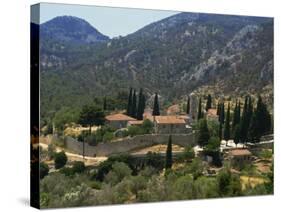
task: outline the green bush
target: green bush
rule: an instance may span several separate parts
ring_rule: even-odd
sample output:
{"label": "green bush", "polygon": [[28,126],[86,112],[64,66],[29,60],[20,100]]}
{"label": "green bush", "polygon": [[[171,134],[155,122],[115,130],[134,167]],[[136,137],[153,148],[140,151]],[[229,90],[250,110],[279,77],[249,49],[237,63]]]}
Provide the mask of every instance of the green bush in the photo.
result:
{"label": "green bush", "polygon": [[40,165],[40,179],[42,179],[46,176],[47,176],[49,172],[49,168],[47,164],[43,162],[41,162]]}
{"label": "green bush", "polygon": [[80,173],[84,172],[86,168],[84,162],[80,161],[75,161],[73,164],[72,169],[74,173]]}
{"label": "green bush", "polygon": [[64,167],[67,162],[67,157],[64,151],[58,153],[56,153],[54,159],[55,163],[55,167],[56,169],[60,169],[60,168]]}
{"label": "green bush", "polygon": [[220,146],[220,141],[219,137],[213,136],[212,136],[209,141],[206,147],[207,151],[208,150],[214,151],[219,150]]}

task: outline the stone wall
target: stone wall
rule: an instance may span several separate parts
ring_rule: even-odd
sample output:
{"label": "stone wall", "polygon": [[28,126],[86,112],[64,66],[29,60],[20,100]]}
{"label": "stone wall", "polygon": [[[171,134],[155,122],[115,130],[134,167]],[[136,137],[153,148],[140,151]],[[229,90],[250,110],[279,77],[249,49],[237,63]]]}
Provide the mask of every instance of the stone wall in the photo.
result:
{"label": "stone wall", "polygon": [[[85,156],[107,156],[120,153],[128,152],[139,149],[159,144],[167,144],[169,138],[168,134],[150,134],[146,135],[139,135],[134,137],[128,138],[123,139],[118,141],[105,143],[100,143],[96,146],[91,146],[85,143]],[[184,147],[190,145],[195,145],[195,136],[194,132],[189,134],[176,134],[172,135],[172,143]],[[70,137],[66,137],[65,142],[65,148],[66,148],[74,152],[83,155],[83,143],[76,140]]]}

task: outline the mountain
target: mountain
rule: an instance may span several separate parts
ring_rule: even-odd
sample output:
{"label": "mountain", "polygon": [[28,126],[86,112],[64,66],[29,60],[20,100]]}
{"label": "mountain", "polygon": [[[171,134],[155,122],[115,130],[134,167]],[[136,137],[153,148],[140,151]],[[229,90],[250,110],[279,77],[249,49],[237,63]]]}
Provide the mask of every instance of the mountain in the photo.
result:
{"label": "mountain", "polygon": [[[97,96],[112,95],[120,91],[127,91],[130,86],[137,88],[142,87],[147,95],[157,92],[168,102],[182,98],[192,91],[205,91],[212,92],[216,95],[225,94],[241,96],[247,93],[254,93],[271,92],[272,97],[273,75],[273,19],[257,17],[222,15],[190,13],[181,13],[148,25],[134,33],[126,36],[91,45],[81,45],[78,52],[77,48],[71,49],[69,45],[59,51],[59,61],[68,60],[62,65],[55,65],[47,67],[42,64],[41,85],[41,99],[48,108],[43,108],[43,112],[59,109],[62,105],[75,106],[87,103]],[[57,55],[57,49],[47,52],[41,49],[48,58],[52,55]]]}
{"label": "mountain", "polygon": [[42,24],[40,28],[40,35],[42,39],[48,39],[50,38],[56,41],[67,42],[79,44],[87,44],[97,42],[101,42],[109,40],[109,37],[104,35],[97,30],[97,29],[92,26],[86,21],[82,19],[76,17],[70,16],[60,16],[46,22]]}

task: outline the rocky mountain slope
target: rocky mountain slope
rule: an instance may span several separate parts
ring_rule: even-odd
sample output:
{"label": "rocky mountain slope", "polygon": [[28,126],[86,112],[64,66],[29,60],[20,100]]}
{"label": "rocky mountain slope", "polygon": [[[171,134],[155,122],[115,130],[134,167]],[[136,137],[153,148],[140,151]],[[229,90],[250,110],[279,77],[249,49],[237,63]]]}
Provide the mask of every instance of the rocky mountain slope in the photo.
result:
{"label": "rocky mountain slope", "polygon": [[[109,40],[105,39],[100,42],[89,43],[85,40],[86,44],[80,43],[79,48],[73,47],[73,43],[67,39],[57,40],[52,37],[52,28],[63,28],[64,25],[49,28],[49,33],[42,41],[41,50],[43,59],[41,65],[42,74],[41,87],[41,100],[49,106],[42,111],[56,110],[63,105],[79,105],[89,101],[96,96],[111,95],[120,91],[127,91],[130,86],[137,88],[142,87],[148,95],[157,92],[166,99],[170,101],[180,98],[192,91],[208,86],[208,88],[219,88],[217,92],[238,95],[242,95],[247,92],[256,93],[261,92],[266,88],[273,86],[273,19],[267,18],[189,13],[180,13],[149,25],[128,36]],[[46,48],[45,43],[59,48]],[[48,28],[45,24],[42,28]]]}

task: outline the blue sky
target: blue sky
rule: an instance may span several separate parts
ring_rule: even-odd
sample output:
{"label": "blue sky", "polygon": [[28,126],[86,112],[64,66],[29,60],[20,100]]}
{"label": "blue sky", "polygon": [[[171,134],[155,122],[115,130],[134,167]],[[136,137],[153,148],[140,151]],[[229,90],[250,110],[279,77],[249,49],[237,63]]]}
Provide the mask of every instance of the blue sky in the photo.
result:
{"label": "blue sky", "polygon": [[153,10],[136,9],[118,8],[107,7],[89,6],[76,5],[66,4],[60,4],[40,3],[40,23],[43,23],[57,16],[67,15],[76,16],[83,19],[87,21],[98,30],[102,33],[112,38],[120,35],[123,36],[132,33],[146,25],[178,13],[178,12],[169,11]]}

